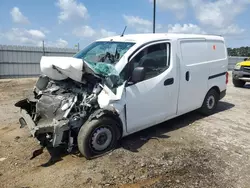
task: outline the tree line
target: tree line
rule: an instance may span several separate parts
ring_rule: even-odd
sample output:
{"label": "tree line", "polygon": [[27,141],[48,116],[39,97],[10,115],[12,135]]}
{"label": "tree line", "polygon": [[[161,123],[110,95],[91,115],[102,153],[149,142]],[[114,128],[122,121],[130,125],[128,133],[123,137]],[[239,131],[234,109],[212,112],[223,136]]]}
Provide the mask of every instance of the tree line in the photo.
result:
{"label": "tree line", "polygon": [[241,47],[239,48],[230,48],[226,49],[228,50],[228,55],[231,56],[237,56],[250,57],[250,47]]}

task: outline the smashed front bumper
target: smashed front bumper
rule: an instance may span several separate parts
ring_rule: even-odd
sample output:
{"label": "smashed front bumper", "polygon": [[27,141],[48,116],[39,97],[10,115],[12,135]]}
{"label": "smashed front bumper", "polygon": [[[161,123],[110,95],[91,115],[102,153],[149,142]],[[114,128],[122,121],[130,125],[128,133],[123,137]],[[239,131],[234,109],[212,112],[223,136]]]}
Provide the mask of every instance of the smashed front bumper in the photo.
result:
{"label": "smashed front bumper", "polygon": [[69,130],[69,128],[68,124],[69,120],[65,119],[66,120],[60,120],[60,121],[53,119],[54,120],[50,123],[46,123],[48,122],[36,124],[33,120],[31,116],[29,114],[25,109],[21,109],[20,112],[20,116],[21,116],[20,120],[19,120],[22,126],[27,125],[28,128],[33,137],[35,137],[39,140],[41,145],[50,145],[54,147],[56,147],[62,144],[63,136],[65,132],[65,131]]}
{"label": "smashed front bumper", "polygon": [[232,74],[233,78],[233,79],[238,80],[242,80],[248,82],[250,82],[250,67],[241,67],[241,69],[239,70],[233,70]]}

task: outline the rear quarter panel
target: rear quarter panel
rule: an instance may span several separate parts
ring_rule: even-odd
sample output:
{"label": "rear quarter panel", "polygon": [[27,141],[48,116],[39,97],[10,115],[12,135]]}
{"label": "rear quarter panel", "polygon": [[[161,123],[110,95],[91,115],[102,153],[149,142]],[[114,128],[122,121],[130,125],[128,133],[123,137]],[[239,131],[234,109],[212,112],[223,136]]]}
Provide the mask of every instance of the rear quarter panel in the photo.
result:
{"label": "rear quarter panel", "polygon": [[208,90],[215,86],[219,87],[220,91],[226,90],[226,73],[228,70],[228,61],[227,50],[225,44],[223,40],[208,40],[207,43],[209,58],[209,65],[210,63],[209,69],[208,88]]}

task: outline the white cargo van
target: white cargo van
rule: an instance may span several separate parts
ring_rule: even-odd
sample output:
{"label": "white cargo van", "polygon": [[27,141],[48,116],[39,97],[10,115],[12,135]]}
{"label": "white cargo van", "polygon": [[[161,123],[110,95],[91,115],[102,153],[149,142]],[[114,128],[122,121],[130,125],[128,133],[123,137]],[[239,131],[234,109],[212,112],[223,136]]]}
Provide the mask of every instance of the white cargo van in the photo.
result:
{"label": "white cargo van", "polygon": [[114,149],[118,140],[128,135],[186,113],[197,109],[205,115],[210,115],[215,111],[218,101],[225,96],[228,77],[227,71],[228,63],[227,51],[223,37],[208,35],[174,34],[137,34],[133,35],[116,36],[98,40],[94,42],[72,57],[42,57],[40,65],[42,73],[36,84],[33,97],[19,101],[16,106],[21,108],[21,115],[20,122],[22,126],[28,125],[32,135],[38,139],[43,147],[56,147],[63,144],[67,144],[69,152],[73,146],[77,145],[81,153],[88,159],[105,153]]}

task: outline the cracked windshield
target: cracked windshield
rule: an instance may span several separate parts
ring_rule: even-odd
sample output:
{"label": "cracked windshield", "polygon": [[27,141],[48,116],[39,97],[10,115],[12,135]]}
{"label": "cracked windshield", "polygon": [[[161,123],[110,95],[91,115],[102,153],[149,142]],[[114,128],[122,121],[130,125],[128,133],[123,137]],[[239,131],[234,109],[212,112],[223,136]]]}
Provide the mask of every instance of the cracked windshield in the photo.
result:
{"label": "cracked windshield", "polygon": [[78,53],[73,57],[78,58],[85,60],[97,73],[105,76],[114,75],[118,75],[118,74],[115,69],[114,66],[123,56],[134,44],[135,43],[125,42],[113,42],[102,41],[98,42],[95,42],[90,45]]}

